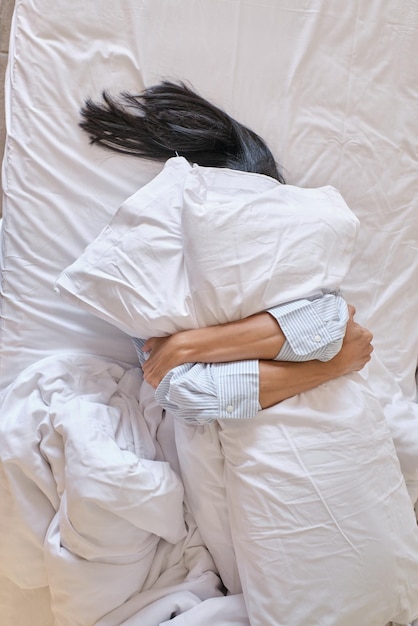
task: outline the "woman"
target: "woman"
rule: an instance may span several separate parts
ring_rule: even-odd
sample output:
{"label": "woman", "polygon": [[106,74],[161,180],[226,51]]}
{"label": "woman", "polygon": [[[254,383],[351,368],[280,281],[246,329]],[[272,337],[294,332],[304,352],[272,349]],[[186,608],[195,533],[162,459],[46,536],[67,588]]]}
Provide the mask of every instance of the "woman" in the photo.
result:
{"label": "woman", "polygon": [[[146,344],[136,342],[146,381],[156,388],[170,369],[187,362],[218,363],[242,360],[252,361],[241,367],[238,374],[243,381],[239,388],[246,390],[245,409],[240,398],[234,398],[232,404],[240,409],[232,415],[225,410],[220,414],[217,399],[223,396],[222,382],[236,371],[233,365],[216,366],[218,385],[213,386],[213,379],[205,367],[205,390],[211,382],[213,391],[207,398],[207,402],[193,402],[189,407],[168,401],[169,409],[177,416],[194,415],[191,419],[202,422],[221,417],[252,417],[257,411],[348,372],[361,369],[370,359],[372,334],[354,322],[352,307],[349,321],[346,305],[340,295],[328,294],[312,301],[301,300],[243,320],[222,326],[183,332],[170,338],[149,340]],[[124,93],[122,102],[118,102],[105,93],[101,104],[88,100],[82,111],[81,127],[89,134],[91,142],[116,151],[152,160],[165,161],[175,154],[180,154],[191,162],[210,167],[222,167],[263,174],[285,182],[266,143],[257,135],[184,85],[166,81],[145,90],[139,97]],[[347,336],[338,358],[329,365],[324,364],[340,351],[348,320]],[[309,361],[296,368],[287,361]],[[299,345],[298,356],[292,348],[296,341]],[[146,362],[142,349],[152,354]],[[312,349],[311,337],[320,338]],[[167,395],[163,390],[159,395],[163,398]]]}

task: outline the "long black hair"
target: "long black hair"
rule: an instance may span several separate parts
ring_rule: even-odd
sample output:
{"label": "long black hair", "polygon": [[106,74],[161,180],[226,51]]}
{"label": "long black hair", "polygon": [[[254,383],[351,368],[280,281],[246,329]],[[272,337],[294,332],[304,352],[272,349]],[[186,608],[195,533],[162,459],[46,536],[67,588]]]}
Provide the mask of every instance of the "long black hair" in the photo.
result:
{"label": "long black hair", "polygon": [[98,103],[88,99],[81,111],[82,120],[79,125],[90,135],[90,142],[112,150],[158,161],[164,161],[178,154],[190,161],[203,166],[227,168],[263,174],[285,182],[266,143],[255,133],[206,100],[184,84],[165,81],[148,88],[138,95],[123,92],[117,100],[104,91],[102,95],[103,101]]}

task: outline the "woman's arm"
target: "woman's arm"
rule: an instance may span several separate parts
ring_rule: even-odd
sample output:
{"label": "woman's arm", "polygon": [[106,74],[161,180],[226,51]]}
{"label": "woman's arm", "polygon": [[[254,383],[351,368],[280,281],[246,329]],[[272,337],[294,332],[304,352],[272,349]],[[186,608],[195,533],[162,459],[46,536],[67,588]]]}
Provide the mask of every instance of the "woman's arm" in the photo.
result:
{"label": "woman's arm", "polygon": [[366,329],[354,321],[355,308],[349,304],[349,318],[341,350],[334,358],[326,362],[310,361],[299,363],[272,361],[273,356],[277,354],[277,347],[284,344],[284,336],[276,321],[267,313],[262,313],[238,322],[192,331],[181,332],[169,337],[151,339],[144,344],[144,351],[150,351],[150,357],[143,365],[144,377],[153,387],[157,387],[168,371],[179,365],[189,362],[223,362],[247,359],[259,359],[260,393],[260,404],[264,408],[350,372],[361,370],[370,359],[373,348],[371,344],[372,334]]}
{"label": "woman's arm", "polygon": [[347,323],[347,305],[340,296],[329,294],[312,301],[302,300],[279,306],[236,322],[193,330],[179,332],[169,337],[149,339],[143,347],[144,352],[150,352],[147,362],[140,358],[146,380],[155,387],[170,370],[185,363],[221,363],[252,359],[291,361],[307,361],[316,360],[327,361],[340,350]]}
{"label": "woman's arm", "polygon": [[341,350],[334,358],[327,362],[313,361],[298,363],[271,361],[260,361],[259,368],[259,401],[262,408],[266,408],[293,396],[311,389],[331,380],[352,372],[361,370],[370,359],[373,349],[371,342],[373,337],[369,331],[357,323],[353,319],[355,311],[354,307],[349,306],[350,317]]}
{"label": "woman's arm", "polygon": [[147,341],[143,348],[144,352],[150,352],[150,358],[143,364],[144,377],[152,386],[156,387],[165,375],[176,366],[186,363],[222,363],[233,361],[252,359],[274,359],[281,349],[285,341],[285,337],[277,321],[266,311],[238,321],[194,330],[182,331],[168,337],[154,338]]}
{"label": "woman's arm", "polygon": [[348,308],[343,298],[337,293],[330,293],[315,298],[298,300],[271,308],[267,311],[230,323],[176,333],[170,337],[149,339],[143,346],[143,350],[151,353],[145,366],[145,354],[138,349],[140,361],[143,366],[146,380],[155,386],[174,367],[187,363],[223,363],[242,360],[259,359],[297,362],[314,360],[329,361],[341,348],[348,318]]}
{"label": "woman's arm", "polygon": [[160,405],[177,417],[193,423],[204,424],[217,419],[252,419],[260,409],[277,403],[289,397],[308,390],[332,379],[362,368],[369,361],[372,350],[371,341],[371,333],[353,321],[353,310],[352,308],[341,352],[329,362],[314,361],[298,363],[250,360],[212,364],[198,363],[186,363],[172,369],[161,381],[156,380],[156,398]]}

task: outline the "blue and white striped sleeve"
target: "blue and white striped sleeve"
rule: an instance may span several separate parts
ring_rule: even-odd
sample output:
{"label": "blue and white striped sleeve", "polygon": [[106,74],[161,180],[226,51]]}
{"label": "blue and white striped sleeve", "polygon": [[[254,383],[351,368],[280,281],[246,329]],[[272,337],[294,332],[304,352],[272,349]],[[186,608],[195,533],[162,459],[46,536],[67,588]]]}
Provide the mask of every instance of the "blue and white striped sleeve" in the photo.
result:
{"label": "blue and white striped sleeve", "polygon": [[157,402],[176,417],[180,418],[192,423],[205,423],[218,419],[250,419],[260,410],[259,399],[259,376],[258,361],[254,360],[214,364],[199,363],[182,365],[175,368],[166,375],[157,388],[155,395]]}
{"label": "blue and white striped sleeve", "polygon": [[[170,370],[160,383],[156,390],[155,395],[157,402],[165,409],[177,417],[193,423],[207,423],[214,420],[227,418],[248,419],[253,417],[260,410],[259,397],[259,369],[257,360],[243,360],[245,361],[209,364],[201,363],[186,363]],[[145,340],[137,338],[133,338],[140,365],[146,360],[146,356],[142,350]]]}
{"label": "blue and white striped sleeve", "polygon": [[286,338],[285,342],[275,360],[298,362],[312,360],[328,361],[340,351],[345,333],[349,315],[346,302],[339,294],[331,293],[311,299],[303,299],[274,307],[268,311],[278,322]]}

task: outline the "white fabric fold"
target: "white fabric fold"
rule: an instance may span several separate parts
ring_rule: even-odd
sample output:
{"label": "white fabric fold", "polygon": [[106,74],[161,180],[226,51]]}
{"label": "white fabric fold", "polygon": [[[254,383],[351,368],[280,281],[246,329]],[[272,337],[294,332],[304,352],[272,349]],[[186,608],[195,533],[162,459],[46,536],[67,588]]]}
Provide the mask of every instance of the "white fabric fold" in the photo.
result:
{"label": "white fabric fold", "polygon": [[[1,499],[7,507],[2,509],[0,559],[2,572],[22,587],[50,586],[53,607],[57,616],[67,614],[68,624],[93,623],[102,615],[120,605],[131,595],[141,589],[147,578],[160,540],[176,545],[187,537],[187,529],[184,518],[183,487],[177,475],[164,459],[140,410],[139,397],[142,380],[139,368],[126,370],[110,361],[87,355],[67,355],[48,358],[24,371],[2,395],[0,433],[2,444],[2,464]],[[162,424],[164,417],[160,409],[158,423]]]}

